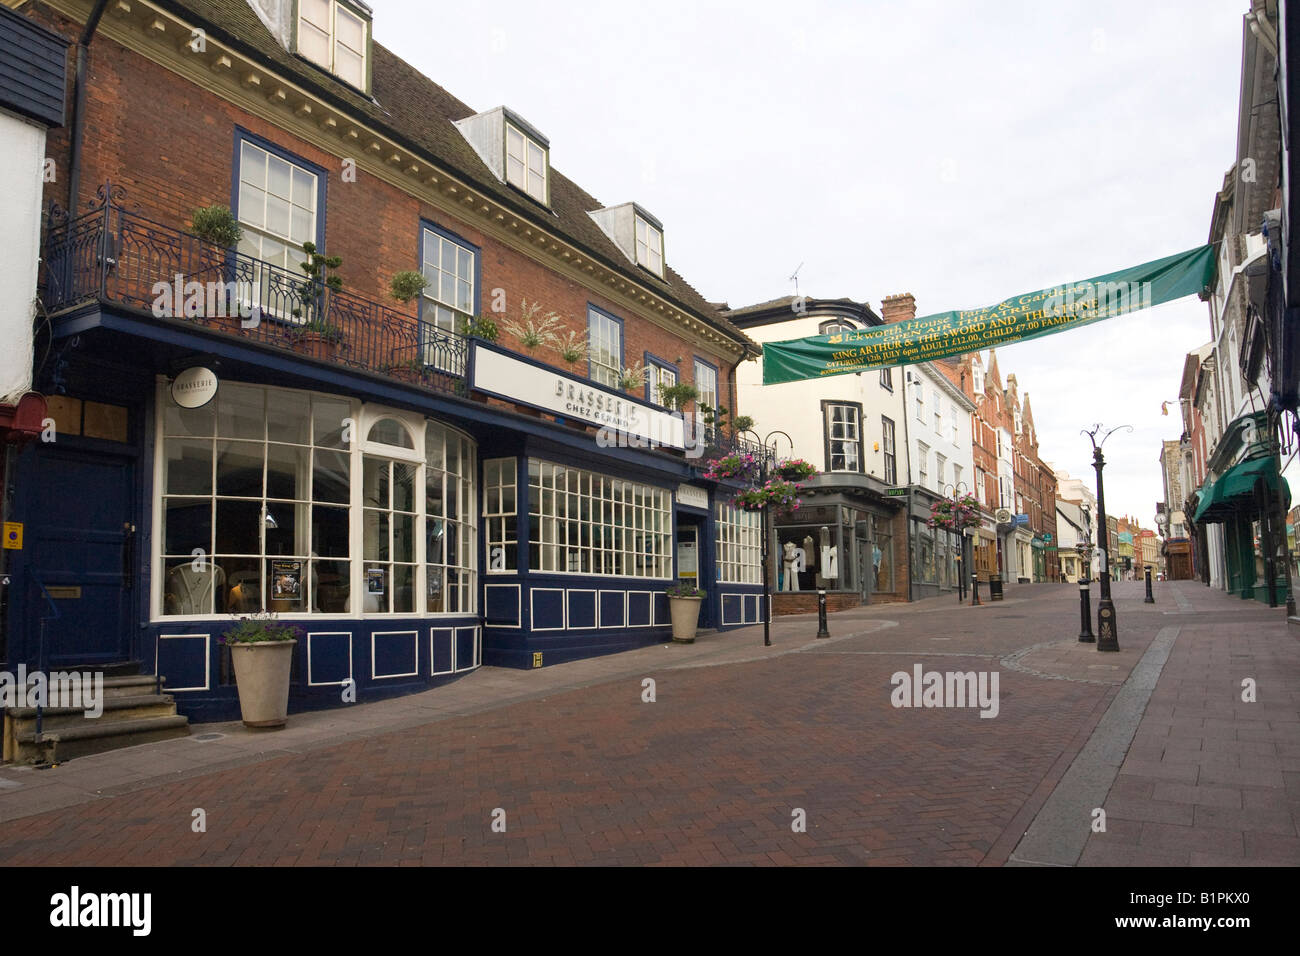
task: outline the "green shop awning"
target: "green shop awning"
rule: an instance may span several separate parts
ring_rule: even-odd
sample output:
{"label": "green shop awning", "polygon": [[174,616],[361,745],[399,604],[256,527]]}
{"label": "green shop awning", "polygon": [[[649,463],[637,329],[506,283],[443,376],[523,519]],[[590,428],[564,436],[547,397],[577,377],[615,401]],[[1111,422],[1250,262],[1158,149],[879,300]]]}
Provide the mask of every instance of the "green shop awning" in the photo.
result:
{"label": "green shop awning", "polygon": [[1216,481],[1202,491],[1199,504],[1193,520],[1198,523],[1214,523],[1223,521],[1242,508],[1248,508],[1253,504],[1256,486],[1262,481],[1268,482],[1274,496],[1282,495],[1286,508],[1290,505],[1290,489],[1278,473],[1276,457],[1266,456],[1242,462],[1229,469]]}

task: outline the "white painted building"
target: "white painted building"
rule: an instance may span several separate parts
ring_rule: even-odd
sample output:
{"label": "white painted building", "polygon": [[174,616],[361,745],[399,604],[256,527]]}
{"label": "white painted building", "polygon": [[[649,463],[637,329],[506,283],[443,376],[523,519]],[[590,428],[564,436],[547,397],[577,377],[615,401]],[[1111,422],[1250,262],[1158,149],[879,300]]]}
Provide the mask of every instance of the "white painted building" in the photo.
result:
{"label": "white painted building", "polygon": [[[855,595],[862,601],[908,600],[906,496],[908,466],[903,369],[878,370],[765,386],[760,363],[741,363],[737,371],[737,405],[754,420],[757,436],[777,444],[781,454],[809,460],[822,473],[808,482],[801,509],[776,516],[773,554],[783,554],[788,543],[803,555],[803,570],[787,576],[783,563],[774,564],[775,577],[785,591],[792,582],[804,590],[818,586]],[[727,317],[760,344],[842,332],[881,324],[881,318],[866,304],[848,299],[785,298],[727,311]],[[834,568],[823,557],[825,547],[834,548]],[[784,600],[779,593],[773,611],[782,613]]]}

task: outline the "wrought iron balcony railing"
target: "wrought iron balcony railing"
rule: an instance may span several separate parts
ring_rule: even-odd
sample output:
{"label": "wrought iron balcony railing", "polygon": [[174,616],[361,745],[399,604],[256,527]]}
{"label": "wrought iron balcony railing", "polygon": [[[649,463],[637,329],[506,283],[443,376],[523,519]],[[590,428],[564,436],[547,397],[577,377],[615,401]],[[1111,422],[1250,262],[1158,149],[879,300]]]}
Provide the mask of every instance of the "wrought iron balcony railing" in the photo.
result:
{"label": "wrought iron balcony railing", "polygon": [[258,344],[394,379],[435,391],[465,394],[466,337],[422,323],[415,316],[344,290],[329,290],[293,272],[126,211],[112,201],[112,189],[102,190],[100,208],[48,229],[43,260],[42,295],[46,311],[52,316],[96,300],[150,315],[159,321],[202,327]]}

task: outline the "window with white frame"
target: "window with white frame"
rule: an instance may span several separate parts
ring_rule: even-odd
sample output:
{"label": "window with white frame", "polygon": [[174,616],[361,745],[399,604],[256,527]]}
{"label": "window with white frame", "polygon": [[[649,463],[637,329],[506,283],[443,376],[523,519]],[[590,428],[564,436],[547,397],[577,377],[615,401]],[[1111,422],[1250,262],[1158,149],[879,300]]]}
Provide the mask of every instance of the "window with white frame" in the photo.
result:
{"label": "window with white frame", "polygon": [[592,380],[609,387],[617,389],[622,370],[623,347],[622,342],[622,324],[611,316],[594,308],[589,308],[589,346],[590,376]]}
{"label": "window with white frame", "polygon": [[963,469],[960,465],[953,463],[953,475],[954,493],[962,493],[957,486],[962,485]]}
{"label": "window with white frame", "polygon": [[427,282],[424,292],[424,322],[446,331],[457,331],[461,322],[472,316],[475,310],[476,292],[476,250],[468,244],[426,227],[422,231],[422,273]]}
{"label": "window with white frame", "polygon": [[895,423],[890,419],[882,416],[881,420],[882,430],[882,446],[884,457],[884,469],[883,480],[888,484],[897,484],[897,476],[895,442]]}
{"label": "window with white frame", "polygon": [[267,611],[290,615],[474,613],[476,546],[474,441],[451,428],[411,413],[373,409],[347,399],[310,392],[224,381],[217,397],[201,409],[181,409],[160,394],[156,557],[159,574],[157,615],[171,617]]}
{"label": "window with white frame", "polygon": [[914,392],[915,402],[915,412],[917,420],[921,422],[925,422],[925,408],[924,389],[919,383]]}
{"label": "window with white frame", "polygon": [[298,52],[358,89],[366,90],[366,63],[368,24],[366,20],[335,0],[299,0],[298,35]]}
{"label": "window with white frame", "polygon": [[819,334],[824,335],[829,335],[842,334],[854,329],[853,324],[847,320],[843,319],[832,319],[819,324]]}
{"label": "window with white frame", "polygon": [[672,574],[672,534],[671,491],[542,460],[529,459],[529,554],[531,571],[666,579]]}
{"label": "window with white frame", "polygon": [[860,472],[862,468],[860,408],[856,405],[850,404],[827,403],[825,407],[825,429],[829,471]]}
{"label": "window with white frame", "polygon": [[[242,229],[238,251],[300,276],[304,242],[316,242],[319,182],[316,172],[296,164],[245,139],[240,142],[238,205],[238,219]],[[296,296],[296,289],[284,291]]]}
{"label": "window with white frame", "polygon": [[483,464],[484,476],[483,513],[487,551],[487,574],[517,571],[517,519],[516,460],[512,458],[486,460]]}
{"label": "window with white frame", "polygon": [[972,365],[972,382],[974,392],[978,395],[984,391],[984,373],[981,365],[977,362]]}
{"label": "window with white frame", "polygon": [[943,489],[945,482],[947,463],[947,459],[944,455],[936,453],[936,465],[935,469],[936,473],[937,488]]}
{"label": "window with white frame", "polygon": [[652,361],[646,365],[647,395],[649,400],[660,405],[665,404],[662,394],[662,389],[676,385],[678,378],[676,370]]}
{"label": "window with white frame", "polygon": [[427,422],[425,429],[425,514],[426,607],[429,612],[466,613],[476,610],[477,533],[475,517],[478,511],[475,493],[476,449],[471,439],[435,422]]}
{"label": "window with white frame", "polygon": [[881,387],[893,392],[892,368],[882,368],[880,371],[880,383]]}
{"label": "window with white frame", "polygon": [[694,384],[698,393],[695,403],[695,416],[698,423],[703,424],[706,417],[704,411],[705,405],[716,410],[718,406],[718,371],[713,366],[696,358],[694,365]]}
{"label": "window with white frame", "polygon": [[644,266],[657,276],[662,278],[664,270],[663,243],[662,231],[641,216],[635,215],[635,236],[636,260],[638,264]]}
{"label": "window with white frame", "polygon": [[953,444],[956,445],[960,443],[959,436],[959,421],[957,411],[955,407],[950,404],[949,409],[951,424],[951,439]]}
{"label": "window with white frame", "polygon": [[936,436],[942,437],[943,433],[942,420],[942,411],[939,393],[935,392],[931,395],[934,408],[934,428]]}
{"label": "window with white frame", "polygon": [[716,508],[717,546],[717,568],[718,580],[723,583],[750,584],[761,584],[761,513],[743,510],[727,502],[718,502]]}
{"label": "window with white frame", "polygon": [[519,188],[542,204],[548,204],[547,177],[547,153],[545,147],[536,142],[511,123],[506,123],[506,181]]}
{"label": "window with white frame", "polygon": [[917,442],[917,449],[918,471],[918,484],[923,487],[928,487],[928,467],[930,448],[928,445],[922,442]]}

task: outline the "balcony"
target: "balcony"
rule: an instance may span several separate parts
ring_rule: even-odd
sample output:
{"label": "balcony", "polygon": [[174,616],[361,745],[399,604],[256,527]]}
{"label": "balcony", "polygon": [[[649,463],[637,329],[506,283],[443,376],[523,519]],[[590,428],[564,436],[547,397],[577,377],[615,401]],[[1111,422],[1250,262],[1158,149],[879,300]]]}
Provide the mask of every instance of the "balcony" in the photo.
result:
{"label": "balcony", "polygon": [[398,381],[429,391],[465,395],[466,337],[423,324],[415,316],[344,290],[331,290],[306,282],[303,276],[126,211],[112,201],[111,187],[99,209],[48,229],[40,278],[43,303],[51,318],[95,302],[146,315],[163,324],[201,328],[262,347]]}

